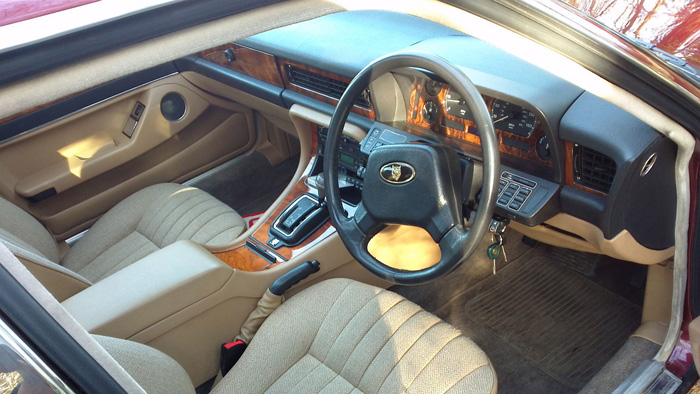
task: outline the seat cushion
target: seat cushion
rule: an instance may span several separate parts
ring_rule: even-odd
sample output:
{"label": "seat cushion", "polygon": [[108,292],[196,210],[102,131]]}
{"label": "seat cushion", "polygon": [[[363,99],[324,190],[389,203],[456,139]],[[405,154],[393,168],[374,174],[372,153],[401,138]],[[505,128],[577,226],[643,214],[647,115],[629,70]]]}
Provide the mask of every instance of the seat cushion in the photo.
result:
{"label": "seat cushion", "polygon": [[284,392],[313,393],[323,392],[334,393],[495,393],[497,386],[495,372],[487,356],[479,347],[453,327],[395,293],[346,279],[334,279],[317,284],[291,298],[273,313],[265,322],[240,360],[211,393],[280,393]]}
{"label": "seat cushion", "polygon": [[194,394],[195,390],[187,373],[178,363],[164,353],[145,345],[131,341],[109,337],[94,335],[92,336],[138,384],[149,394]]}
{"label": "seat cushion", "polygon": [[97,221],[89,231],[74,245],[61,262],[63,266],[94,282],[98,281],[152,253],[176,241],[186,239],[208,246],[229,244],[245,230],[245,224],[241,216],[228,206],[201,190],[176,184],[157,184],[135,193],[118,204]]}

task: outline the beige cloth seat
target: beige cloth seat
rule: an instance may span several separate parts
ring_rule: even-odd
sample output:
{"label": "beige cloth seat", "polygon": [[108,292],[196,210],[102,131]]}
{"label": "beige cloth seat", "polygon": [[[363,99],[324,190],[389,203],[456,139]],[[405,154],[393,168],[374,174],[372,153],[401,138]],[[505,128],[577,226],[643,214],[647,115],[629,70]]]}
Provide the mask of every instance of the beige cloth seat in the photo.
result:
{"label": "beige cloth seat", "polygon": [[[303,393],[495,393],[497,389],[496,374],[486,354],[474,343],[448,324],[395,293],[347,279],[334,279],[319,283],[292,297],[269,316],[237,364],[213,390],[211,394]],[[158,370],[173,368],[166,372],[183,390],[175,391],[170,381],[167,390],[152,389],[156,392],[192,393],[191,383],[183,381],[181,367],[171,367],[172,362],[158,362],[150,348],[123,340],[99,338],[98,339],[115,358],[142,386],[144,379],[150,388],[159,384],[143,377],[164,374]]]}
{"label": "beige cloth seat", "polygon": [[211,394],[234,393],[412,393],[495,393],[497,388],[495,371],[485,353],[475,344],[454,328],[415,304],[392,292],[346,279],[335,279],[319,283],[294,296],[277,309],[264,323],[237,364],[213,390]]}
{"label": "beige cloth seat", "polygon": [[160,351],[145,345],[131,341],[96,335],[92,336],[142,388],[149,394],[194,394],[195,390],[189,377],[184,369],[174,360]]}
{"label": "beige cloth seat", "polygon": [[80,289],[74,282],[82,282],[85,287],[97,282],[144,257],[178,240],[188,239],[204,245],[220,245],[230,243],[245,230],[245,223],[239,214],[210,195],[198,189],[177,184],[158,184],[138,191],[115,206],[99,219],[60,261],[57,245],[47,230],[34,218],[25,211],[5,200],[0,198],[0,239],[60,301],[76,291],[64,291],[63,286]]}

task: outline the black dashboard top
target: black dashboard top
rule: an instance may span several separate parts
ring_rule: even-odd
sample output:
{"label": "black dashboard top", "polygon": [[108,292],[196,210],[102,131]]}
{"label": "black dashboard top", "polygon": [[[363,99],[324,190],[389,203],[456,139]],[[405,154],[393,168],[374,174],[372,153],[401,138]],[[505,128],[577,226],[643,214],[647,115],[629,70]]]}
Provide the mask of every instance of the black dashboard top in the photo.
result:
{"label": "black dashboard top", "polygon": [[386,54],[403,49],[414,44],[431,38],[463,34],[447,27],[409,15],[385,11],[349,11],[331,14],[307,21],[272,30],[238,41],[243,45],[344,76],[352,78],[363,68],[374,60]]}

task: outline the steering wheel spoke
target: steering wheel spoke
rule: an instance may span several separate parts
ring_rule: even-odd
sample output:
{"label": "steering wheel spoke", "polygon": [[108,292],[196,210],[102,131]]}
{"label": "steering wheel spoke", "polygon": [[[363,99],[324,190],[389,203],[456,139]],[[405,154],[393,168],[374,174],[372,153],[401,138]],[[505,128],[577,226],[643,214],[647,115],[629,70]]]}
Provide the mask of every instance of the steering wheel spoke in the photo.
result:
{"label": "steering wheel spoke", "polygon": [[357,207],[357,208],[353,217],[353,220],[357,227],[362,233],[366,235],[370,235],[374,234],[379,227],[384,224],[380,222],[368,213],[362,202]]}

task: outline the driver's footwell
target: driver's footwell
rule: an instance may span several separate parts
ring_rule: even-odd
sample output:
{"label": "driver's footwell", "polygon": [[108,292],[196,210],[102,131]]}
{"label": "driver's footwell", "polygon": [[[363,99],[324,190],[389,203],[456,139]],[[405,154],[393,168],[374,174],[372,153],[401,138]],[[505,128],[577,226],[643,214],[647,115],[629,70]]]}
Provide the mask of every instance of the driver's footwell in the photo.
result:
{"label": "driver's footwell", "polygon": [[459,329],[481,347],[492,360],[498,375],[499,393],[566,393],[579,391],[607,362],[641,323],[641,307],[576,272],[554,257],[550,248],[541,246],[528,252],[499,271],[497,275],[485,279],[457,297],[453,297],[440,307],[431,311]]}

